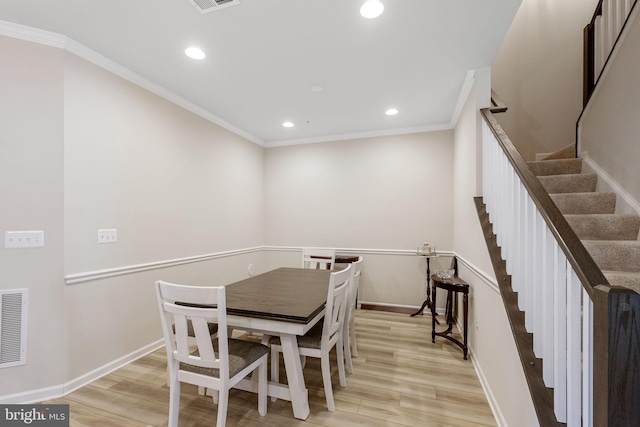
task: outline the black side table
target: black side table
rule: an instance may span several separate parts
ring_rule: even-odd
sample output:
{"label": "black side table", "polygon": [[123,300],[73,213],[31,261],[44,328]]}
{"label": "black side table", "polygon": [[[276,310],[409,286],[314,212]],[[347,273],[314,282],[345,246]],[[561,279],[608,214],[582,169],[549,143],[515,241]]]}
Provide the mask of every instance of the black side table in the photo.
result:
{"label": "black side table", "polygon": [[[441,336],[453,342],[462,348],[465,361],[467,359],[468,351],[467,338],[468,316],[468,303],[469,285],[463,280],[456,275],[448,279],[441,278],[434,274],[431,277],[433,285],[432,284],[433,303],[431,304],[432,318],[432,342],[435,343],[435,336]],[[453,307],[454,299],[454,293],[463,293],[463,343],[449,335],[452,331],[452,327],[454,322]],[[447,329],[441,332],[436,332],[436,313],[435,309],[436,293],[437,288],[441,288],[448,291],[445,307],[445,313]]]}

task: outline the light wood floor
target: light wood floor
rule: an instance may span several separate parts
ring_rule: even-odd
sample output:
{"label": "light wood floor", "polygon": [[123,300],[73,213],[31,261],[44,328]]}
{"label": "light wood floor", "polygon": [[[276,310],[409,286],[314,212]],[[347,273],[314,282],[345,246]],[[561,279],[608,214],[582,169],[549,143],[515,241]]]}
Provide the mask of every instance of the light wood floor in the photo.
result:
{"label": "light wood floor", "polygon": [[[309,395],[311,414],[306,421],[294,419],[289,402],[279,400],[274,403],[269,400],[267,416],[261,418],[257,412],[257,397],[253,394],[237,390],[230,392],[227,426],[273,426],[336,427],[363,426],[497,426],[471,362],[463,360],[461,350],[447,340],[438,337],[435,344],[431,343],[431,319],[426,315],[412,318],[405,314],[366,310],[358,310],[356,320],[359,356],[354,361],[354,373],[347,376],[347,388],[340,387],[334,358],[332,362],[336,410],[333,414],[327,410],[320,372],[319,360],[308,358],[304,373]],[[169,390],[166,383],[166,352],[162,348],[60,399],[48,402],[70,404],[71,426],[106,427],[167,426]],[[181,395],[180,426],[198,427],[215,425],[216,408],[209,397],[198,395],[195,387],[184,383]]]}

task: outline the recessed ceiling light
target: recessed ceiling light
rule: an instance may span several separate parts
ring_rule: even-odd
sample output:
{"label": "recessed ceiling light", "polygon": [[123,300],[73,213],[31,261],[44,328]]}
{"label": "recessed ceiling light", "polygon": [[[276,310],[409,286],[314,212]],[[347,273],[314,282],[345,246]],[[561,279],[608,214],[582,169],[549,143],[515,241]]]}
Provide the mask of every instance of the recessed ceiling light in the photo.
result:
{"label": "recessed ceiling light", "polygon": [[310,90],[315,93],[319,93],[324,91],[324,87],[320,85],[315,85],[311,86]]}
{"label": "recessed ceiling light", "polygon": [[194,47],[190,47],[186,49],[185,50],[185,54],[189,57],[193,59],[200,60],[205,58],[206,56],[204,52],[200,48]]}
{"label": "recessed ceiling light", "polygon": [[283,128],[284,127],[290,128],[294,126],[295,125],[291,122],[287,121],[282,124]]}
{"label": "recessed ceiling light", "polygon": [[394,108],[390,108],[384,113],[387,115],[392,116],[398,114],[399,111],[398,110]]}
{"label": "recessed ceiling light", "polygon": [[367,0],[362,6],[360,10],[361,15],[366,18],[370,19],[375,18],[379,16],[383,13],[384,9],[384,5],[378,0]]}

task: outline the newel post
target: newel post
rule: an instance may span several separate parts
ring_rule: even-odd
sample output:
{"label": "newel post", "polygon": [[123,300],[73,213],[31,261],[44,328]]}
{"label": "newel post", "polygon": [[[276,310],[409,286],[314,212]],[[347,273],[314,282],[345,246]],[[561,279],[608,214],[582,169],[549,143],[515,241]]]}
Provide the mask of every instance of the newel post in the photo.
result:
{"label": "newel post", "polygon": [[593,416],[594,426],[640,426],[640,295],[628,289],[596,286],[594,296],[594,323]]}

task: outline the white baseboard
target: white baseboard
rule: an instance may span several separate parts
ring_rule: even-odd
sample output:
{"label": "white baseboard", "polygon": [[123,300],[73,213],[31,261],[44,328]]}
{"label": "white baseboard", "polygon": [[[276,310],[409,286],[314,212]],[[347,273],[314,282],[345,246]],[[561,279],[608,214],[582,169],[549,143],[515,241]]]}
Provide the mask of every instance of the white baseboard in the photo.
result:
{"label": "white baseboard", "polygon": [[616,204],[616,213],[624,213],[640,215],[640,203],[601,167],[591,158],[588,156],[588,152],[582,152],[580,156],[589,169],[598,175],[598,191],[608,191],[616,193],[617,197]]}
{"label": "white baseboard", "polygon": [[[499,427],[509,427],[501,411],[496,398],[488,384],[486,377],[478,361],[473,357],[471,357],[472,363],[488,401],[490,407],[494,416]],[[469,350],[469,354],[472,355],[471,347]]]}
{"label": "white baseboard", "polygon": [[391,303],[372,302],[370,301],[358,301],[359,306],[360,305],[367,305],[384,307],[397,308],[416,310],[420,308],[420,306],[412,305],[395,304]]}
{"label": "white baseboard", "polygon": [[[496,397],[493,392],[478,360],[473,356],[474,350],[471,341],[468,344],[468,353],[479,380],[487,399],[493,414],[499,427],[509,427],[501,410]],[[484,272],[466,260],[458,256],[458,261],[467,267],[471,273],[484,282],[490,289],[499,294],[500,290],[498,285],[495,280],[491,278],[488,274]],[[460,319],[458,319],[457,326],[460,332],[463,326],[459,323]]]}
{"label": "white baseboard", "polygon": [[64,396],[64,385],[60,384],[60,385],[37,389],[9,395],[0,396],[0,404],[32,404]]}
{"label": "white baseboard", "polygon": [[161,339],[124,356],[118,359],[112,361],[92,371],[63,384],[58,385],[5,396],[0,396],[0,403],[7,404],[33,404],[62,397],[138,359],[156,350],[164,345],[164,339]]}

